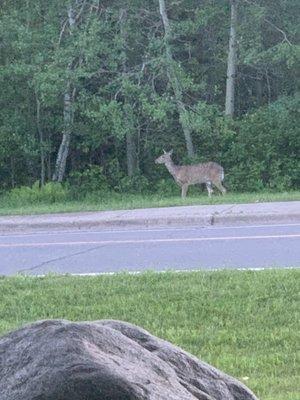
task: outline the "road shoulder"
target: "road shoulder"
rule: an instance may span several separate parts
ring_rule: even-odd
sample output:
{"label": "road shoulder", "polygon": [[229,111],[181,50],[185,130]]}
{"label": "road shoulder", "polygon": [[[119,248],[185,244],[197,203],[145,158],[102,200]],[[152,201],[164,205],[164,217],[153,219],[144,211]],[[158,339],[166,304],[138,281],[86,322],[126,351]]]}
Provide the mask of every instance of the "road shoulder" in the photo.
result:
{"label": "road shoulder", "polygon": [[0,234],[15,232],[33,231],[44,230],[61,230],[76,229],[80,230],[113,228],[167,226],[194,225],[202,226],[219,225],[267,224],[282,223],[300,223],[300,201],[285,202],[259,203],[244,204],[210,205],[187,206],[112,211],[37,215],[15,216],[10,216],[0,217]]}

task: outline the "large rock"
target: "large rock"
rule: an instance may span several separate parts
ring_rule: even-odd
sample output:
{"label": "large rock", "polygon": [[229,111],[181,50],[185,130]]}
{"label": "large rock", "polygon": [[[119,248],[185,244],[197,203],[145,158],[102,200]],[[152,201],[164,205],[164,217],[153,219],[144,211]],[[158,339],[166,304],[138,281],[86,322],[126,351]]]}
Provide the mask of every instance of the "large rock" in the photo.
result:
{"label": "large rock", "polygon": [[104,320],[100,321],[75,323],[63,320],[48,320],[34,323],[0,338],[0,400],[168,400],[256,400],[255,395],[240,382],[167,342],[152,336],[145,330],[124,322]]}

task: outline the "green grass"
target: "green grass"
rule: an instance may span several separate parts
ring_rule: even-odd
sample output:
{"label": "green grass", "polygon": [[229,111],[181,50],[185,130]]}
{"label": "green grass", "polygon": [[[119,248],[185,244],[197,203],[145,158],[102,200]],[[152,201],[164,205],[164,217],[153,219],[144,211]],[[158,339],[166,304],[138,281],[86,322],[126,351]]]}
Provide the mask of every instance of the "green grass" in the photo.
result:
{"label": "green grass", "polygon": [[0,335],[28,322],[48,318],[63,318],[71,320],[95,320],[105,318],[125,320],[143,327],[156,335],[172,342],[226,372],[244,381],[262,400],[300,400],[299,373],[299,358],[297,363],[297,345],[299,349],[300,318],[299,311],[300,270],[289,270],[197,272],[187,273],[149,273],[138,275],[120,274],[112,276],[85,277],[53,276],[38,278],[20,276],[16,277],[0,278]]}
{"label": "green grass", "polygon": [[190,205],[248,203],[259,202],[286,201],[300,200],[300,191],[273,193],[264,192],[262,193],[227,193],[226,196],[214,195],[210,200],[206,193],[200,192],[196,190],[191,190],[192,194],[185,199],[181,199],[179,192],[177,196],[150,195],[128,194],[124,195],[115,193],[112,195],[102,195],[98,197],[94,194],[85,200],[77,201],[70,200],[61,202],[48,203],[44,201],[38,202],[30,202],[21,198],[14,202],[9,202],[9,198],[5,197],[0,198],[0,215],[41,214],[46,213],[67,212],[94,211],[113,210],[145,208]]}

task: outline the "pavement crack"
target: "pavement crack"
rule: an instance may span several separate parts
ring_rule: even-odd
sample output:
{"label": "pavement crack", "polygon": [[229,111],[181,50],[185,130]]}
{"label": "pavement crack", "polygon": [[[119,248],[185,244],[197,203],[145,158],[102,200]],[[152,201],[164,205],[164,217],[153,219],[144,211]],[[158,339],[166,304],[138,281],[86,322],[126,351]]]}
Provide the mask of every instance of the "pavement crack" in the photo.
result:
{"label": "pavement crack", "polygon": [[224,213],[230,211],[236,207],[236,204],[235,204],[231,205],[231,206],[224,209],[219,212],[219,214],[223,214]]}
{"label": "pavement crack", "polygon": [[224,215],[222,214],[229,212],[227,211],[232,211],[236,206],[236,204],[235,204],[231,205],[231,206],[224,209],[220,211],[216,211],[211,214],[209,221],[209,223],[211,226],[215,225],[215,217],[217,217],[219,215]]}
{"label": "pavement crack", "polygon": [[49,264],[53,262],[64,260],[72,257],[88,253],[88,252],[100,249],[100,248],[105,247],[105,244],[101,244],[103,245],[93,247],[88,249],[73,253],[67,254],[69,255],[62,256],[45,261],[34,266],[29,268],[25,268],[18,271],[16,272],[19,274],[31,271],[33,271],[39,268]]}

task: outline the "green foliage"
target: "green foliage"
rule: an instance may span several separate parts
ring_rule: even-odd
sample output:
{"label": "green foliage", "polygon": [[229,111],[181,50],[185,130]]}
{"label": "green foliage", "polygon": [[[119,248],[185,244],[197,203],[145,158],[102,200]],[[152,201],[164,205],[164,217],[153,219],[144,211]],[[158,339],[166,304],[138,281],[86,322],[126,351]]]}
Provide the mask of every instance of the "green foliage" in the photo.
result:
{"label": "green foliage", "polygon": [[158,180],[154,187],[155,192],[160,195],[166,197],[170,196],[179,195],[180,193],[180,189],[178,186],[171,177],[167,178],[163,178]]}
{"label": "green foliage", "polygon": [[[300,103],[300,96],[293,98],[284,98],[266,108],[250,114],[235,123],[237,133],[227,149],[223,149],[222,154],[224,158],[223,164],[227,166],[228,174],[227,178],[229,187],[234,190],[253,191],[261,190],[265,188],[272,190],[284,190],[299,187],[300,183],[300,162],[299,158],[300,148],[300,140],[298,120],[298,115]],[[224,139],[226,144],[231,142],[226,137],[227,133]]]}
{"label": "green foliage", "polygon": [[119,185],[114,188],[122,193],[137,193],[137,194],[150,192],[149,191],[149,187],[150,185],[148,179],[144,176],[138,173],[131,177],[125,176],[121,179]]}
{"label": "green foliage", "polygon": [[[269,106],[261,108],[234,121],[223,117],[221,111],[216,107],[199,102],[193,112],[186,114],[189,125],[194,132],[194,136],[198,145],[198,156],[196,161],[202,162],[213,159],[225,167],[225,184],[229,190],[240,191],[260,191],[265,189],[279,191],[287,190],[299,187],[300,183],[300,162],[299,158],[300,148],[299,114],[300,96],[293,97],[283,97]],[[188,158],[182,156],[183,162],[189,162]]]}
{"label": "green foliage", "polygon": [[[75,198],[112,191],[135,193],[157,192],[172,195],[179,191],[164,167],[154,165],[153,160],[165,149],[174,148],[174,160],[178,163],[195,162],[188,159],[182,124],[190,128],[196,153],[196,162],[215,160],[225,166],[225,182],[229,190],[246,191],[298,189],[299,185],[299,97],[297,93],[298,81],[299,47],[297,43],[299,4],[297,0],[277,0],[266,2],[247,2],[239,8],[238,41],[238,72],[236,82],[235,120],[229,120],[223,116],[225,91],[230,13],[230,2],[226,0],[216,2],[189,0],[166,3],[172,29],[171,47],[173,55],[172,63],[178,79],[186,112],[179,115],[166,67],[163,36],[164,32],[156,0],[111,1],[100,6],[89,0],[80,4],[74,1],[67,2],[74,8],[75,24],[70,35],[67,4],[58,0],[4,1],[0,11],[0,192],[27,185],[29,200],[33,183],[41,177],[41,155],[44,154],[46,180],[51,180],[64,128],[63,97],[69,82],[74,89],[72,136],[67,164],[68,193]],[[134,137],[133,154],[135,161],[133,178],[128,177],[126,135]],[[127,9],[127,16],[122,30],[120,20],[120,6]],[[38,103],[40,107],[39,122],[37,113]]]}
{"label": "green foliage", "polygon": [[40,187],[38,181],[31,187],[22,187],[16,188],[10,191],[5,197],[4,202],[7,202],[8,204],[16,206],[26,204],[32,204],[43,203],[52,204],[58,202],[62,202],[68,199],[69,194],[67,189],[61,184],[52,182]]}
{"label": "green foliage", "polygon": [[70,191],[72,198],[77,199],[84,198],[88,194],[93,192],[100,193],[106,193],[110,190],[106,178],[103,173],[103,168],[96,165],[91,165],[83,171],[75,171],[70,173],[68,181]]}

